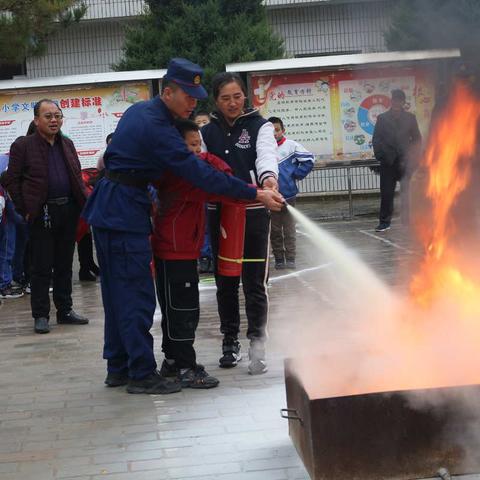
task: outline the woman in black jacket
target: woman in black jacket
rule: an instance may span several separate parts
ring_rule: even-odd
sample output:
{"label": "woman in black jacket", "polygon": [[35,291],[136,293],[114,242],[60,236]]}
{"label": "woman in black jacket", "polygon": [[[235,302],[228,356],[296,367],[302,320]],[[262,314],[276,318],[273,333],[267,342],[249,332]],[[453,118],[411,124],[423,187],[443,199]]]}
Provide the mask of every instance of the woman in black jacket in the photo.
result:
{"label": "woman in black jacket", "polygon": [[[244,83],[237,74],[227,72],[218,74],[212,80],[213,95],[218,110],[211,114],[211,122],[201,130],[206,150],[220,157],[232,168],[234,175],[250,183],[254,183],[264,188],[278,189],[277,179],[278,169],[277,146],[274,136],[273,125],[260,116],[257,110],[245,109],[247,95]],[[268,312],[268,295],[267,291],[270,219],[269,211],[264,208],[262,204],[256,203],[247,206],[243,270],[242,268],[242,280],[248,324],[247,337],[250,341],[249,356],[250,361],[248,369],[250,374],[261,374],[266,372],[265,351],[266,331]],[[220,367],[227,368],[236,366],[241,357],[238,335],[240,326],[239,295],[240,278],[219,275],[216,267],[217,300],[223,338],[222,356],[219,361]],[[213,203],[209,208],[209,220],[214,258],[217,258],[221,206]]]}

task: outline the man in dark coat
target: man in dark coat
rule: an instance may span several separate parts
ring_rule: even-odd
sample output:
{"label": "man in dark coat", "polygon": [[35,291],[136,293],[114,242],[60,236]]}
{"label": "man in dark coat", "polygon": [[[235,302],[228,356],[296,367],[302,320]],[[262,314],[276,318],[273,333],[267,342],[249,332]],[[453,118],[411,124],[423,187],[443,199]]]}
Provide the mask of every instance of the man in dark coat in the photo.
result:
{"label": "man in dark coat", "polygon": [[78,219],[86,197],[81,175],[80,163],[73,142],[62,135],[60,130],[63,123],[63,115],[60,109],[51,99],[41,99],[34,108],[34,120],[37,130],[34,134],[19,138],[11,145],[9,166],[5,176],[4,183],[14,203],[17,212],[21,214],[29,224],[31,252],[31,305],[36,333],[46,333],[50,331],[49,322],[50,304],[49,293],[50,283],[53,276],[53,300],[57,310],[57,324],[88,324],[88,319],[76,313],[72,308],[72,264]]}
{"label": "man in dark coat", "polygon": [[391,108],[378,116],[372,140],[375,157],[380,163],[380,181],[381,201],[379,223],[375,230],[379,232],[387,231],[390,227],[393,210],[394,195],[397,181],[400,181],[401,195],[402,223],[408,223],[409,199],[409,181],[416,167],[421,143],[421,136],[415,115],[405,110],[406,97],[402,90],[392,90]]}

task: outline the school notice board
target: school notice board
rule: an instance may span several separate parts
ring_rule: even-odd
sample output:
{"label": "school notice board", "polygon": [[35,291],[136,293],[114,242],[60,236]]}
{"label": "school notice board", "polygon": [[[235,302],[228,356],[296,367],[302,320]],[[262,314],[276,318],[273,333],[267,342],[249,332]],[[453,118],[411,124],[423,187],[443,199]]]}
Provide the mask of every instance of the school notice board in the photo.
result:
{"label": "school notice board", "polygon": [[344,161],[373,158],[372,137],[377,116],[390,108],[390,91],[399,88],[405,92],[407,101],[406,108],[416,115],[422,135],[427,134],[434,102],[434,86],[433,77],[427,69],[413,68],[384,68],[364,70],[327,71],[286,74],[262,75],[250,75],[250,85],[252,102],[265,118],[275,116],[283,119],[287,136],[301,143],[322,161]]}
{"label": "school notice board", "polygon": [[115,130],[116,126],[126,109],[134,103],[151,98],[148,83],[129,83],[104,86],[88,86],[72,89],[38,90],[15,92],[0,96],[0,154],[8,153],[12,142],[18,137],[26,134],[29,125],[33,118],[33,107],[42,98],[52,99],[63,110],[64,118],[62,132],[74,142],[81,164],[82,168],[95,167],[99,156],[105,148],[105,139],[107,135]]}

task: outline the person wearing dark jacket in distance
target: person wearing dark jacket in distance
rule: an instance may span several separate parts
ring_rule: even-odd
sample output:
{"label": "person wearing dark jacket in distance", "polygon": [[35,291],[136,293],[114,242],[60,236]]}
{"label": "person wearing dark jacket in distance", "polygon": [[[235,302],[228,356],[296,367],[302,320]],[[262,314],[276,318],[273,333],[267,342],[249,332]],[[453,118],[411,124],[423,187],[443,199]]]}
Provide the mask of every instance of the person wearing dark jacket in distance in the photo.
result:
{"label": "person wearing dark jacket in distance", "polygon": [[391,91],[391,108],[386,112],[378,115],[372,141],[375,158],[380,162],[380,185],[381,199],[379,223],[375,229],[378,233],[389,230],[393,213],[394,195],[397,182],[400,181],[401,219],[403,224],[409,224],[409,185],[410,179],[417,165],[422,140],[415,114],[405,111],[406,98],[405,93],[399,89]]}
{"label": "person wearing dark jacket in distance", "polygon": [[[278,192],[278,158],[277,145],[272,124],[260,116],[259,111],[244,108],[247,96],[245,84],[239,75],[227,72],[215,75],[212,81],[213,94],[217,110],[211,114],[211,122],[202,128],[202,133],[205,149],[223,159],[232,168],[234,176]],[[268,300],[267,288],[270,222],[270,212],[261,204],[255,203],[247,206],[244,251],[244,260],[241,274],[248,324],[247,337],[250,341],[248,370],[250,374],[261,374],[267,371],[265,355],[265,344],[267,336]],[[220,367],[227,368],[235,367],[241,358],[240,345],[238,338],[240,324],[239,295],[240,278],[220,275],[215,267],[218,309],[221,324],[220,329],[223,335],[222,354],[219,363]],[[221,207],[217,204],[210,204],[209,209],[210,232],[214,259],[217,257]]]}
{"label": "person wearing dark jacket in distance", "polygon": [[80,171],[80,163],[73,142],[62,135],[60,130],[63,123],[63,114],[57,105],[50,99],[42,99],[34,106],[34,119],[37,131],[31,135],[18,138],[12,145],[10,151],[10,161],[4,183],[12,198],[17,212],[23,216],[30,226],[31,276],[31,304],[35,333],[46,333],[50,331],[49,323],[50,303],[49,294],[50,282],[53,276],[53,300],[57,310],[57,324],[88,324],[88,319],[76,313],[72,308],[72,266],[77,222],[86,197]]}
{"label": "person wearing dark jacket in distance", "polygon": [[151,231],[150,216],[151,205],[147,187],[148,183],[161,179],[167,170],[208,191],[239,198],[260,200],[271,208],[280,209],[282,200],[281,195],[265,190],[257,190],[238,180],[215,170],[191,153],[173,123],[175,118],[188,118],[194,111],[198,98],[206,98],[207,94],[201,83],[203,72],[199,66],[185,59],[170,60],[167,72],[163,79],[161,95],[147,101],[134,104],[126,111],[117,126],[114,136],[105,153],[105,177],[98,182],[87,202],[83,216],[92,227],[101,273],[102,295],[105,313],[105,330],[104,357],[107,361],[106,385],[113,387],[127,384],[127,392],[132,393],[161,394],[180,391],[180,383],[169,381],[158,373],[153,348],[153,338],[150,332],[156,304],[154,285],[150,269],[152,253],[149,237]]}

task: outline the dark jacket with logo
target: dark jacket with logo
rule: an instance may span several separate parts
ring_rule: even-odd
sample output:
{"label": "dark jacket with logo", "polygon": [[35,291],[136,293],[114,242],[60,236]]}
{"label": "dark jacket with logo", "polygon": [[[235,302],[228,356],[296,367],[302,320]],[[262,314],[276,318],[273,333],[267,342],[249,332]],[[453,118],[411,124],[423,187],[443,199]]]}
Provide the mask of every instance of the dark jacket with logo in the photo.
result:
{"label": "dark jacket with logo", "polygon": [[[10,195],[17,211],[25,218],[28,214],[31,221],[38,217],[47,199],[48,193],[48,153],[49,143],[37,132],[31,135],[20,137],[10,146],[10,162],[3,183]],[[60,134],[59,138],[64,156],[69,176],[72,194],[79,206],[83,207],[86,197],[84,185],[82,180],[80,163],[73,142]]]}
{"label": "dark jacket with logo", "polygon": [[221,114],[216,112],[211,114],[211,122],[203,127],[201,131],[204,143],[208,151],[221,158],[231,167],[235,176],[249,183],[255,182],[260,185],[267,176],[277,176],[278,167],[275,160],[274,168],[257,164],[257,141],[260,128],[268,122],[255,110],[249,110],[235,120],[232,126],[228,125]]}

